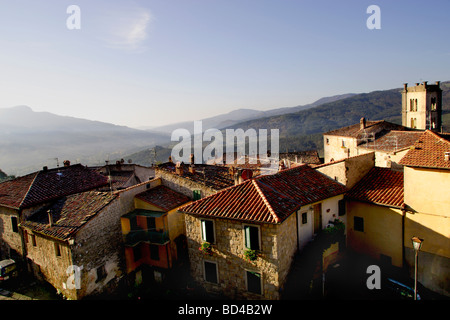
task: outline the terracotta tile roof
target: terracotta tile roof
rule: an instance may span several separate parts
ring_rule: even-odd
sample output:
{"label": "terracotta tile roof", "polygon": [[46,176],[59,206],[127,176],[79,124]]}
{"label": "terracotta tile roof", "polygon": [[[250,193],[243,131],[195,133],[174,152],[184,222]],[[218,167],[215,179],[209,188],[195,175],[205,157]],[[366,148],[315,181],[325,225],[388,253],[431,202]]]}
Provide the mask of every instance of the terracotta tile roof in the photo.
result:
{"label": "terracotta tile roof", "polygon": [[[215,190],[220,190],[230,186],[234,185],[234,180],[227,167],[221,166],[201,164],[195,164],[195,173],[189,172],[189,165],[182,163],[183,173],[180,177],[202,184]],[[157,166],[157,170],[162,170],[172,174],[176,174],[175,164],[171,162],[167,162]]]}
{"label": "terracotta tile roof", "polygon": [[374,167],[346,194],[346,198],[383,205],[402,208],[404,204],[404,187],[403,172],[391,170],[390,168]]}
{"label": "terracotta tile roof", "polygon": [[[91,219],[105,207],[111,203],[117,196],[107,192],[101,192],[89,191],[67,196],[55,201],[50,205],[43,208],[31,216],[25,221],[21,223],[21,226],[45,235],[62,240],[66,240],[73,237],[76,232],[86,223]],[[51,210],[53,221],[53,226],[49,225],[48,210]]]}
{"label": "terracotta tile roof", "polygon": [[347,189],[342,185],[329,178],[306,165],[302,165],[291,169],[284,170],[274,175],[267,175],[244,181],[243,183],[225,189],[217,193],[194,202],[181,208],[180,211],[190,214],[200,215],[208,217],[222,218],[269,223],[282,223],[289,215],[302,206],[344,193]]}
{"label": "terracotta tile roof", "polygon": [[136,195],[135,197],[139,199],[154,205],[160,208],[165,211],[169,211],[186,203],[192,201],[188,197],[182,194],[172,190],[165,186],[161,185],[156,187]]}
{"label": "terracotta tile roof", "polygon": [[337,136],[350,137],[360,139],[367,135],[372,135],[370,134],[378,135],[384,131],[384,133],[388,132],[392,130],[407,131],[413,130],[413,129],[400,125],[396,124],[383,120],[377,121],[366,121],[366,125],[364,129],[361,129],[360,123],[341,128],[324,133],[323,135],[330,135]]}
{"label": "terracotta tile roof", "polygon": [[381,136],[376,138],[374,141],[364,141],[358,145],[358,148],[362,148],[374,150],[389,151],[391,152],[401,150],[409,147],[413,145],[419,138],[424,131],[402,131],[392,130]]}
{"label": "terracotta tile roof", "polygon": [[66,195],[72,194],[94,189],[103,186],[107,184],[107,178],[79,164],[72,166],[43,170],[21,177],[1,183],[0,184],[0,205],[18,209],[25,208],[50,201]]}
{"label": "terracotta tile roof", "polygon": [[445,152],[450,152],[450,133],[436,133],[429,130],[426,130],[419,138],[414,145],[399,162],[401,165],[415,167],[435,168],[444,169],[450,169],[450,161],[446,161],[444,158]]}

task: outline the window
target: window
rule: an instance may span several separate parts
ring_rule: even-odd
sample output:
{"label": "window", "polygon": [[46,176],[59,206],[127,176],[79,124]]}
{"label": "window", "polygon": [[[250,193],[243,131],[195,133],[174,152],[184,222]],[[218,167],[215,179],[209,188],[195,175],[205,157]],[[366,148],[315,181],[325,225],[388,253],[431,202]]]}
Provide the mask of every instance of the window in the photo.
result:
{"label": "window", "polygon": [[103,265],[101,266],[96,269],[97,275],[97,277],[96,282],[98,282],[104,279],[104,277],[105,279],[107,274],[106,270],[105,265]]}
{"label": "window", "polygon": [[302,224],[307,224],[307,212],[303,212],[301,218],[302,216]]}
{"label": "window", "polygon": [[134,261],[136,262],[141,259],[142,256],[140,244],[137,244],[137,245],[133,247],[133,253]]}
{"label": "window", "polygon": [[326,138],[326,143],[328,146],[329,142],[329,138]]}
{"label": "window", "polygon": [[342,140],[342,147],[345,147],[346,146],[345,141],[346,140]]}
{"label": "window", "polygon": [[338,215],[341,216],[345,215],[346,213],[346,206],[345,199],[344,201],[343,199],[338,201]]}
{"label": "window", "polygon": [[13,232],[18,233],[18,228],[17,217],[13,216],[11,218],[12,230]]}
{"label": "window", "polygon": [[150,230],[155,230],[156,228],[156,221],[155,217],[147,217],[147,229]]}
{"label": "window", "polygon": [[211,243],[215,243],[214,224],[215,223],[211,220],[201,220],[202,240]]}
{"label": "window", "polygon": [[218,283],[217,264],[218,263],[208,261],[204,261],[204,277],[205,281],[216,284]]}
{"label": "window", "polygon": [[150,247],[150,256],[151,260],[155,260],[158,261],[160,260],[159,249],[159,247],[160,246],[151,244]]}
{"label": "window", "polygon": [[251,226],[245,225],[244,227],[244,231],[245,247],[252,250],[260,250],[260,246],[259,241],[260,243],[259,234],[259,227],[257,226]]}
{"label": "window", "polygon": [[247,291],[250,292],[257,294],[261,294],[262,292],[261,278],[261,274],[256,272],[248,271],[246,271]]}
{"label": "window", "polygon": [[436,110],[436,99],[437,98],[433,97],[431,99],[431,110]]}
{"label": "window", "polygon": [[55,255],[58,257],[62,256],[61,255],[60,246],[58,243],[54,243]]}
{"label": "window", "polygon": [[415,118],[411,118],[411,128],[416,128],[417,124],[417,119]]}
{"label": "window", "polygon": [[418,109],[418,101],[419,100],[415,99],[415,110],[413,111],[417,111]]}
{"label": "window", "polygon": [[357,231],[364,232],[364,219],[361,217],[356,217],[355,215],[354,220],[354,230]]}
{"label": "window", "polygon": [[197,200],[201,199],[201,190],[193,190],[193,199],[194,201]]}

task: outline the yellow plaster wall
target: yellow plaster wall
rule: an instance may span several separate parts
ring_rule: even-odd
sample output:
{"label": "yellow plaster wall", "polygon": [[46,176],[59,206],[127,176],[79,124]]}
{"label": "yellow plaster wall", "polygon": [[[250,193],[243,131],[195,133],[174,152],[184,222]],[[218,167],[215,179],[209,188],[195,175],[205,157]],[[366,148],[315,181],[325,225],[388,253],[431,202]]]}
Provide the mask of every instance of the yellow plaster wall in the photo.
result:
{"label": "yellow plaster wall", "polygon": [[[390,256],[392,260],[392,265],[402,267],[402,214],[401,210],[362,202],[352,201],[347,201],[347,208],[348,213],[347,224],[347,240],[348,246],[358,253],[366,254],[376,259],[380,259],[380,254]],[[361,217],[364,219],[364,232],[354,231],[354,216]]]}
{"label": "yellow plaster wall", "polygon": [[450,218],[450,198],[449,194],[450,186],[450,170],[424,169],[418,168],[404,167],[404,174],[405,188],[404,190],[405,202],[409,207],[418,212],[445,216]]}

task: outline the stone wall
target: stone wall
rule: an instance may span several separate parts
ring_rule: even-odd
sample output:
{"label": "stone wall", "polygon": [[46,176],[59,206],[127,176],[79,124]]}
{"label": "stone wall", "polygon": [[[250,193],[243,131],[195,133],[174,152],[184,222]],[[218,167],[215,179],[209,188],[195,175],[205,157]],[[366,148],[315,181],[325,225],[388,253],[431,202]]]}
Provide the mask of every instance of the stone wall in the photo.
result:
{"label": "stone wall", "polygon": [[[280,225],[270,224],[259,224],[260,232],[260,242],[261,248],[259,257],[254,261],[247,261],[244,256],[244,233],[243,228],[245,224],[239,221],[223,219],[215,219],[215,236],[216,242],[213,246],[212,255],[206,255],[198,249],[202,245],[201,232],[201,219],[191,215],[186,215],[186,232],[188,240],[188,246],[192,277],[209,291],[222,294],[231,299],[279,299],[281,289],[291,265],[293,255],[297,248],[295,225],[296,221],[294,214]],[[262,283],[262,294],[260,295],[248,292],[246,282],[246,271],[261,273]],[[218,284],[209,283],[204,280],[204,261],[209,261],[217,263],[218,277]]]}
{"label": "stone wall", "polygon": [[316,170],[324,174],[330,178],[344,185],[348,188],[352,188],[355,184],[375,166],[375,155],[374,151],[369,153],[360,155],[352,157],[339,161],[325,164],[317,167]]}
{"label": "stone wall", "polygon": [[[67,243],[36,233],[27,230],[26,240],[27,254],[33,273],[38,279],[47,281],[57,290],[61,292],[69,298],[76,299],[76,294],[75,290],[65,290],[75,284],[66,272],[69,266],[73,265],[72,260],[71,251]],[[59,246],[59,255],[57,255],[56,246]],[[32,240],[33,236],[35,240],[35,246]]]}
{"label": "stone wall", "polygon": [[11,218],[14,217],[17,219],[17,224],[19,224],[19,217],[17,211],[9,208],[4,207],[0,207],[0,260],[8,258],[14,258],[15,253],[22,255],[22,249],[21,230],[18,230],[18,232],[13,232],[12,222]]}
{"label": "stone wall", "polygon": [[162,178],[162,185],[166,186],[175,191],[185,195],[192,199],[193,197],[193,190],[201,190],[201,198],[217,193],[218,190],[213,189],[202,184],[179,176],[175,174],[166,172],[166,171],[156,168],[155,173],[156,178]]}

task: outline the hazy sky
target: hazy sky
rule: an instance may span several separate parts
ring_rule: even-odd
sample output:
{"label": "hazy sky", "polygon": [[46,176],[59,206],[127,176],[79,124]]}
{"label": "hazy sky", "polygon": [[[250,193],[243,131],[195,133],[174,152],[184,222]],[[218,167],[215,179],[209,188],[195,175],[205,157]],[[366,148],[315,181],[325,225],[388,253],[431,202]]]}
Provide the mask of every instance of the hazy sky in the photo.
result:
{"label": "hazy sky", "polygon": [[[413,1],[345,0],[339,1],[263,0],[147,0],[143,1],[65,0],[44,1],[0,0],[0,108],[26,104],[36,111],[43,111],[130,126],[154,126],[208,117],[240,108],[249,108],[263,110],[307,104],[325,96],[352,92],[357,93],[401,87],[404,82],[412,83],[423,81],[450,80],[450,0]],[[381,29],[368,29],[366,23],[371,14],[366,11],[371,4],[381,8]],[[80,7],[79,20],[66,10],[71,4]],[[67,19],[80,22],[81,29],[68,29]]]}

